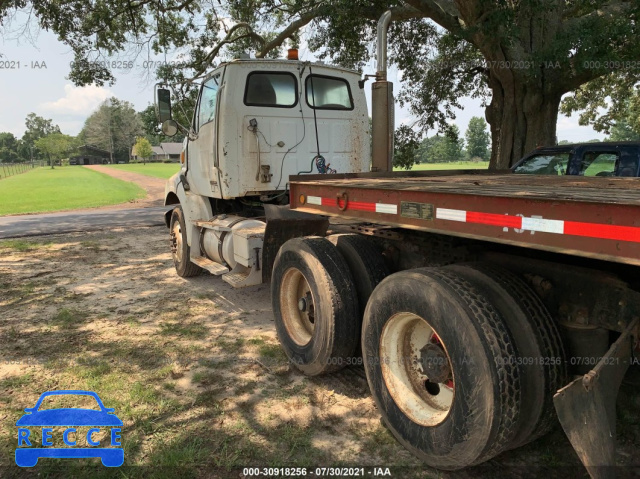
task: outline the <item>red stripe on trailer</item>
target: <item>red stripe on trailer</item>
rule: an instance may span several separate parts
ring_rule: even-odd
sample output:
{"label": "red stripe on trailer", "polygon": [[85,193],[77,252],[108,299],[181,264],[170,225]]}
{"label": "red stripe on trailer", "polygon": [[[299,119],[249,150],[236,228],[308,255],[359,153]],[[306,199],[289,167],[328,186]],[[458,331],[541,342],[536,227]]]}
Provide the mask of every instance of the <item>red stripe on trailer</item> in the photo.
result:
{"label": "red stripe on trailer", "polygon": [[[470,211],[466,211],[466,221],[463,222],[515,228],[529,231],[568,235],[613,240],[635,242],[640,242],[640,228],[627,226],[608,225],[595,223],[578,222],[557,220],[549,220],[507,215],[503,215]],[[563,226],[563,231],[553,231],[542,227],[544,221],[548,222],[560,222]],[[542,225],[539,228],[529,226],[538,222]],[[440,219],[451,219],[445,217]]]}
{"label": "red stripe on trailer", "polygon": [[522,217],[478,212],[466,211],[466,222],[498,226],[503,227],[508,227],[522,229]]}
{"label": "red stripe on trailer", "polygon": [[[345,209],[345,199],[341,198],[332,198],[313,196],[308,196],[306,202],[310,205],[315,205],[342,208],[346,210],[354,210],[372,212],[377,212],[383,214],[396,214],[397,212],[397,206],[392,204],[366,202],[354,201],[347,199]],[[391,208],[396,210],[395,212],[388,211],[378,211],[385,208],[387,209]]]}
{"label": "red stripe on trailer", "polygon": [[564,233],[570,235],[623,241],[640,242],[640,228],[636,227],[621,226],[579,222],[565,221]]}
{"label": "red stripe on trailer", "polygon": [[[640,227],[609,225],[603,224],[518,216],[514,215],[489,213],[474,211],[456,210],[437,208],[436,219],[511,228],[543,233],[578,236],[582,237],[634,242],[640,243]],[[390,213],[379,211],[380,207],[392,208],[397,205],[378,203],[364,202],[347,200],[346,210],[354,210],[386,214]],[[346,200],[322,197],[309,197],[309,204],[317,204],[324,206],[339,208],[344,206]]]}
{"label": "red stripe on trailer", "polygon": [[[376,203],[359,202],[353,201],[347,201],[347,209],[351,209],[363,211],[367,211],[376,212]],[[344,205],[344,200],[341,200],[339,204]]]}

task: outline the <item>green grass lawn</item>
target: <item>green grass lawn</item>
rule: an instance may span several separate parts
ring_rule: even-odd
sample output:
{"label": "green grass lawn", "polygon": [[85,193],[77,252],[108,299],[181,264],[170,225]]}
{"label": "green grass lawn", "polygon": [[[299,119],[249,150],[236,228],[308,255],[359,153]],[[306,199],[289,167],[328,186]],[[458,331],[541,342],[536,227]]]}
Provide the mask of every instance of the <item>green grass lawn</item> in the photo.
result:
{"label": "green grass lawn", "polygon": [[149,163],[145,164],[126,164],[108,165],[109,167],[127,171],[129,171],[149,176],[160,178],[167,179],[177,172],[180,168],[180,163]]}
{"label": "green grass lawn", "polygon": [[72,167],[41,168],[0,180],[0,215],[57,211],[81,208],[86,208],[123,203],[135,199],[144,197],[146,193],[143,189],[132,183],[122,181],[86,168],[71,166]]}
{"label": "green grass lawn", "polygon": [[[468,169],[487,169],[489,162],[484,162],[459,161],[459,162],[442,163],[424,164],[417,164],[412,167],[411,171],[424,170],[445,170]],[[402,169],[398,168],[394,168],[394,171],[403,171]]]}

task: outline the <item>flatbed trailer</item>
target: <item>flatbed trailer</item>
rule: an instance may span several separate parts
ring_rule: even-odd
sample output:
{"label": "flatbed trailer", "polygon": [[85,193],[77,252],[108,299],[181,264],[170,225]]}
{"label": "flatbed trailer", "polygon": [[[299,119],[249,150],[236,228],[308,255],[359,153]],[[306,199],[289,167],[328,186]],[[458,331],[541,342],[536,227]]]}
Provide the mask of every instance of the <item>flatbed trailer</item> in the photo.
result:
{"label": "flatbed trailer", "polygon": [[335,216],[384,225],[463,237],[635,265],[640,265],[640,180],[628,178],[574,178],[566,176],[531,176],[508,174],[481,174],[471,170],[464,172],[459,171],[415,174],[409,177],[403,172],[385,175],[371,174],[297,176],[290,179],[291,209],[309,213]]}
{"label": "flatbed trailer", "polygon": [[640,297],[640,179],[537,176],[472,170],[462,171],[376,173],[290,176],[290,208],[303,221],[331,217],[330,233],[355,233],[291,239],[281,246],[272,269],[272,296],[278,336],[289,359],[306,374],[325,374],[353,362],[344,359],[362,346],[362,359],[372,394],[389,429],[404,446],[433,467],[453,470],[482,462],[501,452],[526,443],[548,432],[557,418],[592,478],[614,474],[615,456],[615,405],[618,389],[638,349]]}

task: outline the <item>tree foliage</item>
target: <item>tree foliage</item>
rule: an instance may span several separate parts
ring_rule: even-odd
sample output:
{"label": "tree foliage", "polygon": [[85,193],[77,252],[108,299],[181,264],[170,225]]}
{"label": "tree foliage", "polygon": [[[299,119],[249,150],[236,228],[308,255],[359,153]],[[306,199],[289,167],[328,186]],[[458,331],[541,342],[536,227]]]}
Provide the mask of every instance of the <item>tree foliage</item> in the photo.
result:
{"label": "tree foliage", "polygon": [[258,58],[278,54],[281,47],[298,43],[302,32],[315,53],[345,66],[361,66],[372,57],[376,21],[385,10],[392,9],[394,22],[390,30],[391,58],[401,70],[408,86],[397,96],[416,116],[420,130],[438,127],[442,133],[465,95],[482,99],[492,138],[492,167],[506,168],[537,145],[554,143],[559,103],[564,94],[572,93],[562,110],[569,112],[585,109],[588,117],[607,95],[618,103],[639,82],[640,68],[631,65],[640,58],[640,2],[628,0],[522,0],[514,3],[501,0],[309,0],[220,0],[216,3],[202,0],[169,0],[132,2],[128,0],[69,0],[61,3],[44,0],[6,0],[0,4],[0,13],[6,21],[18,8],[29,8],[42,27],[53,31],[73,50],[76,60],[68,76],[78,85],[110,83],[114,78],[108,64],[95,63],[125,51],[131,58],[147,54],[174,54],[183,64],[167,64],[158,70],[159,77],[178,86],[182,96],[188,96],[197,80],[220,58],[252,49]]}
{"label": "tree foliage", "polygon": [[123,160],[129,157],[129,153],[137,138],[144,133],[143,124],[131,103],[113,97],[104,101],[86,120],[81,136],[86,143],[110,152],[112,164],[117,159]]}
{"label": "tree foliage", "polygon": [[467,155],[471,158],[477,157],[483,160],[489,160],[489,155],[490,136],[486,129],[487,124],[483,118],[479,117],[472,117],[469,122],[465,135],[466,143]]}
{"label": "tree foliage", "polygon": [[610,135],[607,141],[640,141],[640,133],[637,128],[628,123],[626,119],[621,119],[613,124],[610,129]]}
{"label": "tree foliage", "polygon": [[438,134],[430,137],[424,137],[416,149],[415,156],[415,162],[420,163],[445,163],[461,161],[464,159],[463,148],[463,142],[460,138],[457,126],[451,125],[447,134],[442,135]]}
{"label": "tree foliage", "polygon": [[36,140],[35,144],[38,149],[45,154],[49,161],[52,169],[54,167],[54,163],[56,160],[60,160],[68,156],[77,145],[73,137],[57,132],[46,135]]}
{"label": "tree foliage", "polygon": [[25,121],[26,130],[21,139],[21,147],[20,151],[23,157],[27,158],[31,158],[32,154],[34,159],[40,158],[44,153],[36,145],[37,140],[54,133],[61,133],[59,126],[55,125],[51,119],[46,119],[37,115],[34,113],[29,113],[26,118]]}
{"label": "tree foliage", "polygon": [[134,154],[139,157],[146,161],[148,159],[152,156],[153,152],[152,146],[148,139],[144,137],[138,137],[134,146]]}
{"label": "tree foliage", "polygon": [[20,142],[12,133],[8,132],[0,132],[0,162],[10,163],[23,161],[23,158],[21,158],[18,151],[20,146]]}

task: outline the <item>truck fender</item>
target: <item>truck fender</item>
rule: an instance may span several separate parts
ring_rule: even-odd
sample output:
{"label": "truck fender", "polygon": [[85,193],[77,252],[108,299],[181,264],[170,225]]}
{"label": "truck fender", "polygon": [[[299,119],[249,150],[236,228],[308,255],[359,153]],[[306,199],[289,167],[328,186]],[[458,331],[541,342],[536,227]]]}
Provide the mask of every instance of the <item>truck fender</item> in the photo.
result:
{"label": "truck fender", "polygon": [[[200,220],[210,220],[213,216],[211,205],[207,197],[195,194],[190,191],[185,191],[180,178],[180,173],[177,173],[168,180],[165,186],[165,206],[172,205],[180,205],[183,211],[186,225],[187,242],[193,250],[193,238],[198,239],[199,228],[193,222]],[[172,209],[164,214],[165,222],[168,227],[171,217]]]}

